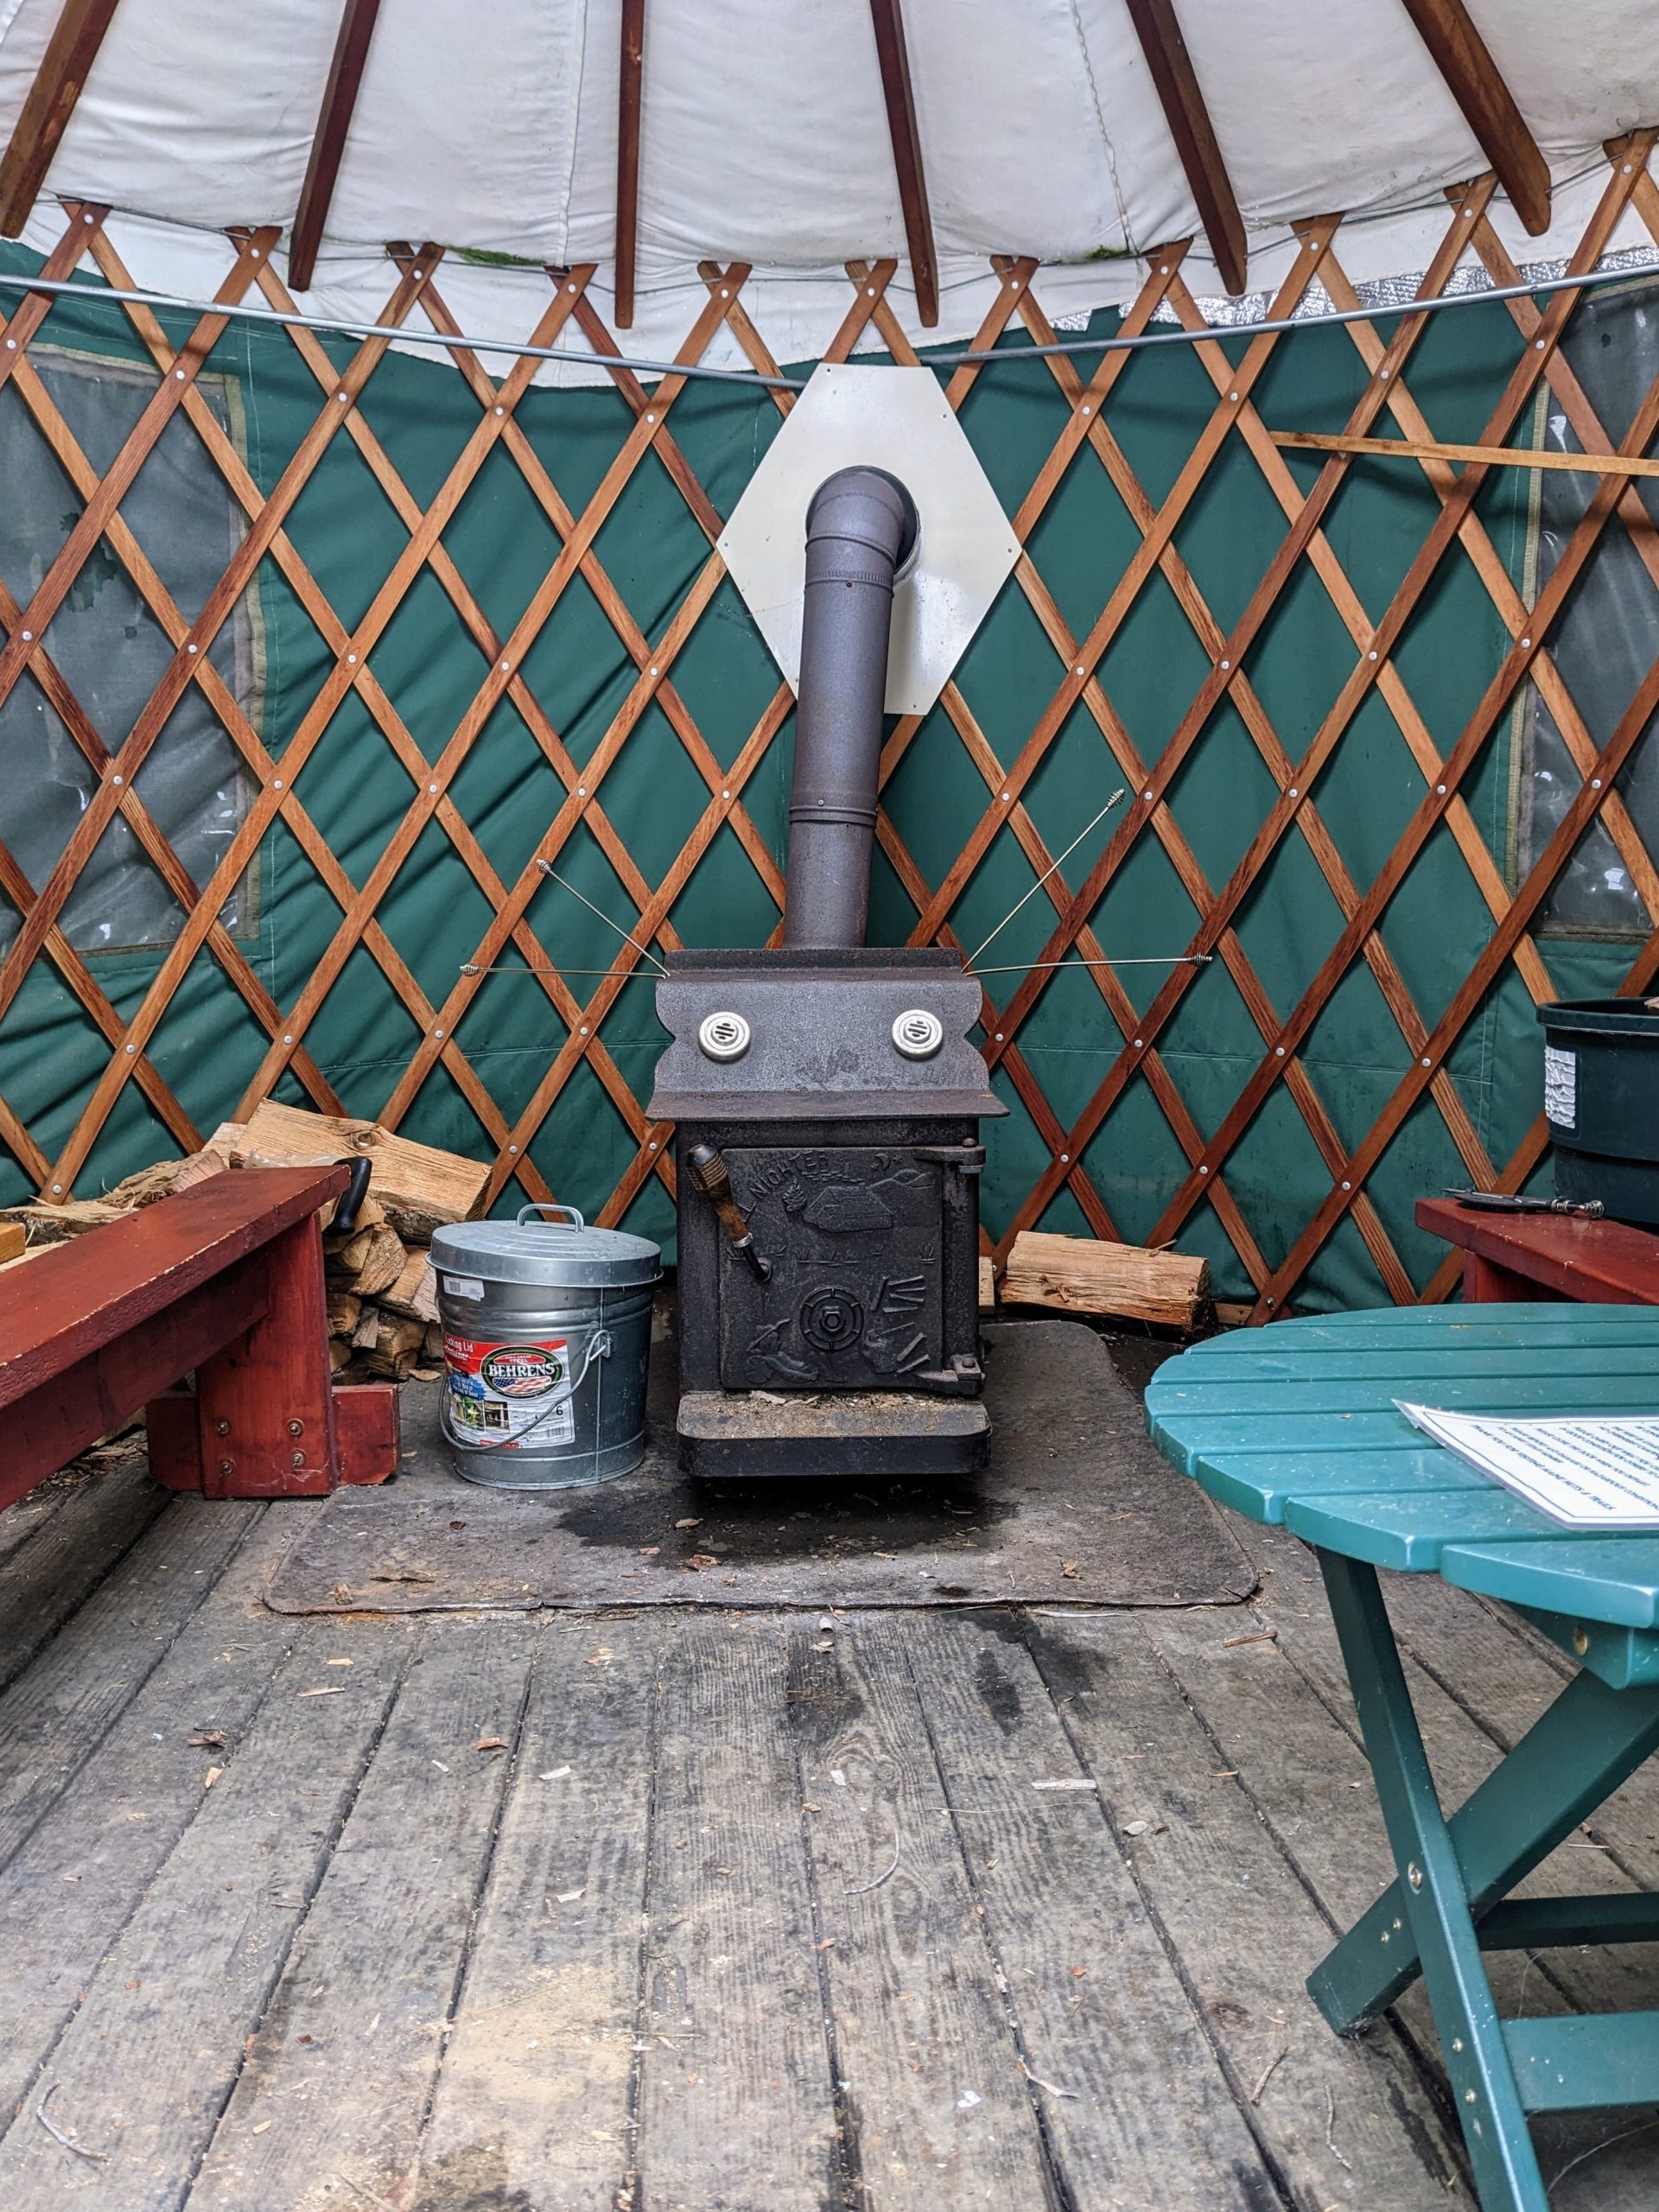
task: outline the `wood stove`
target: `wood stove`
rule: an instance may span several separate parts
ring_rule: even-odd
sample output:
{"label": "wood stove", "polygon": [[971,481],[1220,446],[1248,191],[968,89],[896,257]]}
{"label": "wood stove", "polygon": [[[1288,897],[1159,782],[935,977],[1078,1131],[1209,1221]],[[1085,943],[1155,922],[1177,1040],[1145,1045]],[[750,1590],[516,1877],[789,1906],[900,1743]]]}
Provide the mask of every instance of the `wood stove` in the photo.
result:
{"label": "wood stove", "polygon": [[1004,1112],[969,1035],[981,1012],[982,989],[948,950],[867,948],[864,942],[892,582],[916,535],[915,511],[902,485],[874,469],[846,469],[828,480],[807,511],[807,579],[784,945],[765,950],[691,950],[671,954],[657,1005],[672,1040],[659,1060],[650,1114],[677,1122],[681,1459],[697,1475],[962,1475],[984,1464],[989,1441],[977,1332],[979,1119]]}

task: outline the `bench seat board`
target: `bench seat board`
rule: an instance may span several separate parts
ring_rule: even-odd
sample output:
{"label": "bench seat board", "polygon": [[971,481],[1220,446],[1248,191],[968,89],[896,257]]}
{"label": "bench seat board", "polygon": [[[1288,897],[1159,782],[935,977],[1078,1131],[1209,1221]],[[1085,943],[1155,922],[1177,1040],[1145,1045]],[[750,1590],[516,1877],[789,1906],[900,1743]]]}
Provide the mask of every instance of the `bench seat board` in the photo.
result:
{"label": "bench seat board", "polygon": [[263,1246],[266,1246],[346,1188],[344,1167],[310,1168],[226,1172],[47,1252],[11,1280],[29,1294],[0,1300],[0,1408],[10,1404]]}

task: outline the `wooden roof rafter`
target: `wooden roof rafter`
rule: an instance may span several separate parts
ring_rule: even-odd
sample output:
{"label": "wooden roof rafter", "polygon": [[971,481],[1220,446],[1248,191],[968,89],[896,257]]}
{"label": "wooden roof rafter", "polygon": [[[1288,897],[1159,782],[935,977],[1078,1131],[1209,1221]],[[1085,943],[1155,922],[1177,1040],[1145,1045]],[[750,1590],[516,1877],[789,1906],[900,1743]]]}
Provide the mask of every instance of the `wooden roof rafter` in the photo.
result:
{"label": "wooden roof rafter", "polygon": [[1549,226],[1551,211],[1551,181],[1548,166],[1503,77],[1462,0],[1403,0],[1403,4],[1529,235],[1541,236]]}
{"label": "wooden roof rafter", "polygon": [[120,0],[66,0],[0,163],[0,236],[20,237],[108,30]]}
{"label": "wooden roof rafter", "polygon": [[1238,296],[1247,282],[1248,251],[1243,220],[1172,0],[1127,0],[1128,8],[1194,199],[1218,273],[1230,296]]}
{"label": "wooden roof rafter", "polygon": [[918,317],[924,327],[936,327],[939,320],[938,274],[918,122],[899,0],[871,0],[871,11]]}
{"label": "wooden roof rafter", "polygon": [[346,0],[301,195],[290,234],[289,257],[289,281],[296,290],[303,291],[310,287],[381,0]]}
{"label": "wooden roof rafter", "polygon": [[634,315],[641,136],[645,0],[622,0],[621,35],[619,83],[619,111],[614,289],[614,321],[620,329],[632,328]]}

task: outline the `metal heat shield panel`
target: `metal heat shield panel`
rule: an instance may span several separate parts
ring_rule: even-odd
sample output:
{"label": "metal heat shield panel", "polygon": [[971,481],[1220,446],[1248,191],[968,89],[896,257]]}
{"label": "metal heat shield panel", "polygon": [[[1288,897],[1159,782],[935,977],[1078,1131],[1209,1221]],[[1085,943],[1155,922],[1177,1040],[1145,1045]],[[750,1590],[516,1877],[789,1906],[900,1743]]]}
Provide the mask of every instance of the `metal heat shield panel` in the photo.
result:
{"label": "metal heat shield panel", "polygon": [[741,1257],[723,1243],[720,1253],[721,1382],[726,1389],[906,1389],[914,1372],[943,1363],[942,1168],[901,1148],[733,1147],[725,1153],[734,1192],[759,1249],[772,1263],[771,1280],[759,1282]]}

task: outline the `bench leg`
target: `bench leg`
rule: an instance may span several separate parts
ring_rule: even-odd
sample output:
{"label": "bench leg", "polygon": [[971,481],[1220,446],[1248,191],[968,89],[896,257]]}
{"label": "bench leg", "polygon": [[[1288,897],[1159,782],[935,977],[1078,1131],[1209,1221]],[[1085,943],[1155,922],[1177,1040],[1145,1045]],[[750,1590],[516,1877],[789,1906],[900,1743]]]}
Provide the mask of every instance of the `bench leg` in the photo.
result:
{"label": "bench leg", "polygon": [[1540,1286],[1534,1280],[1471,1251],[1465,1251],[1462,1265],[1462,1282],[1465,1302],[1537,1302],[1542,1295]]}
{"label": "bench leg", "polygon": [[[1382,1978],[1392,1982],[1395,1944],[1408,1949],[1424,1976],[1484,2212],[1548,2212],[1546,2197],[1509,2049],[1487,1979],[1457,1851],[1442,1814],[1375,1571],[1370,1566],[1321,1551],[1320,1561],[1394,1857],[1405,1878],[1389,1895],[1397,1901],[1388,1926],[1376,1931],[1372,1955],[1390,1959]],[[1313,1988],[1334,1962],[1328,1960],[1309,1986]]]}

